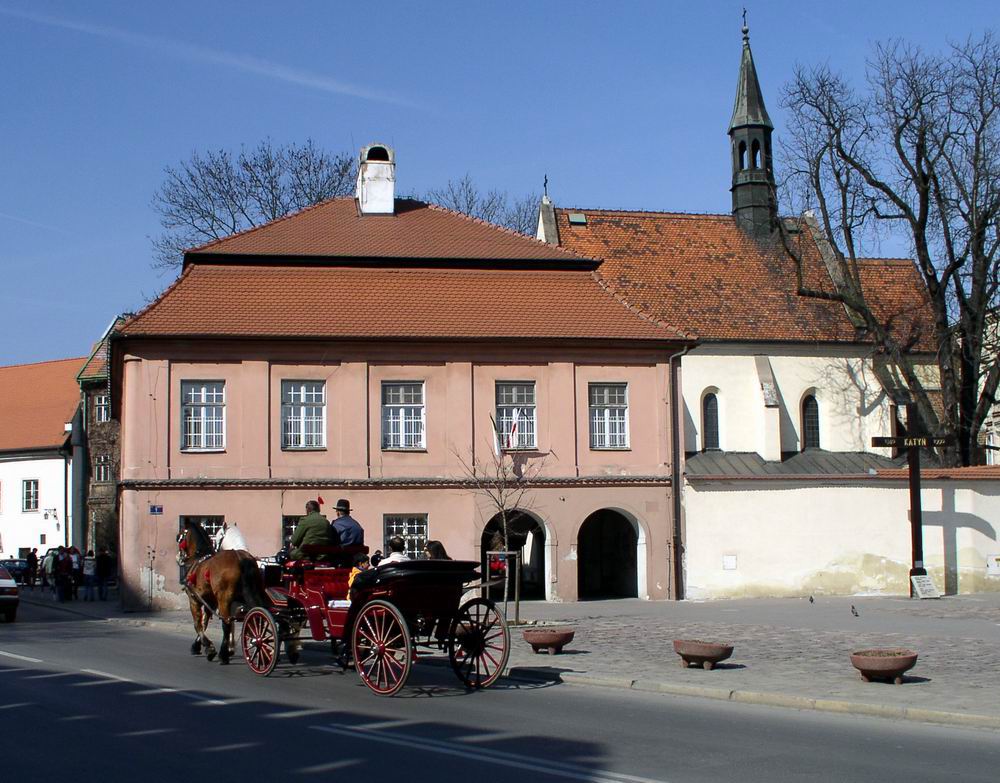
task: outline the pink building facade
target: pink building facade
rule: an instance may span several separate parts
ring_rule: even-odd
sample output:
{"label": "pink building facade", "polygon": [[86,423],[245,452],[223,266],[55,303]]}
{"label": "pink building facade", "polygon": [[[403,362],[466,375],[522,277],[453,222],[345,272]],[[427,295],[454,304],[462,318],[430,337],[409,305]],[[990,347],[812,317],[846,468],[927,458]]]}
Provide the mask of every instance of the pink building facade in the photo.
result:
{"label": "pink building facade", "polygon": [[396,200],[392,215],[365,214],[360,199],[339,199],[187,254],[180,279],[151,306],[124,325],[113,341],[116,412],[121,418],[121,566],[126,606],[181,604],[174,538],[184,518],[195,517],[211,528],[223,520],[237,523],[255,555],[277,552],[308,500],[322,497],[326,508],[347,497],[373,551],[397,533],[415,555],[427,539],[439,539],[453,558],[481,560],[496,528],[497,508],[470,478],[470,470],[488,472],[497,459],[493,420],[531,481],[513,516],[525,597],[558,601],[601,596],[673,597],[676,575],[676,516],[673,492],[679,447],[672,421],[679,374],[673,358],[691,341],[686,335],[630,309],[601,285],[595,262],[436,207]]}

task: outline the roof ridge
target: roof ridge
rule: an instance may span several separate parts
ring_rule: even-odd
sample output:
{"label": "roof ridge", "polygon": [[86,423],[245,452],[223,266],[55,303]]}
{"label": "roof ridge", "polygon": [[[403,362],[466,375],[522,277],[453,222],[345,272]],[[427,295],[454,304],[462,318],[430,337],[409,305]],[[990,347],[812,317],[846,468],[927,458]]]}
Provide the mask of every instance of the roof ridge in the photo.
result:
{"label": "roof ridge", "polygon": [[339,200],[354,199],[354,196],[335,196],[290,212],[268,221],[233,233],[221,238],[213,239],[208,242],[185,250],[183,254],[202,252],[211,247],[237,237],[241,237],[267,227],[271,226]]}
{"label": "roof ridge", "polygon": [[427,208],[451,214],[462,218],[468,221],[488,227],[549,249],[553,249],[574,259],[581,260],[598,260],[577,253],[558,244],[552,244],[504,226],[437,204],[410,199],[424,204]]}
{"label": "roof ridge", "polygon": [[687,332],[665,321],[654,316],[638,306],[629,304],[622,296],[612,289],[610,285],[597,270],[591,271],[591,276],[601,289],[615,301],[631,313],[644,320],[671,331],[682,338],[689,340],[697,340],[698,336],[693,333]]}
{"label": "roof ridge", "polygon": [[910,258],[900,257],[859,257],[855,260],[860,263],[876,263],[900,265],[904,264],[909,265],[914,265],[914,260]]}
{"label": "roof ridge", "polygon": [[37,366],[45,364],[51,364],[71,361],[76,362],[87,359],[87,356],[82,356],[78,357],[71,357],[60,359],[54,359],[31,362],[27,362],[8,365],[0,365],[0,370],[19,368],[24,367]]}
{"label": "roof ridge", "polygon": [[604,208],[572,207],[555,207],[556,212],[612,213],[617,213],[643,215],[652,215],[670,217],[712,217],[734,219],[733,213],[694,212],[636,209]]}

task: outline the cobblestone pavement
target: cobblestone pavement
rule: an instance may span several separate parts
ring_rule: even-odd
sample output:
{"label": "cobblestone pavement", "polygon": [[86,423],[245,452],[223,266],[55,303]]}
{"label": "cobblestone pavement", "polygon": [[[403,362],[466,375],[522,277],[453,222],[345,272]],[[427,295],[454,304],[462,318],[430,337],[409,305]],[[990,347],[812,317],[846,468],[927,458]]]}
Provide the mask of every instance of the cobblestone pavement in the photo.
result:
{"label": "cobblestone pavement", "polygon": [[[935,602],[892,598],[818,598],[812,605],[806,599],[752,600],[682,603],[626,601],[565,604],[526,604],[521,614],[532,621],[569,624],[577,630],[574,640],[560,656],[535,655],[515,630],[512,660],[514,666],[549,667],[555,672],[572,672],[598,678],[624,678],[690,686],[786,694],[794,696],[1000,716],[996,688],[1000,667],[1000,595],[949,597]],[[920,658],[903,686],[863,682],[848,660],[850,651],[872,647],[906,647],[919,652]],[[671,642],[679,638],[733,642],[734,656],[714,671],[681,668]]]}
{"label": "cobblestone pavement", "polygon": [[[653,602],[633,600],[569,603],[524,603],[520,614],[527,622],[573,626],[577,636],[561,655],[534,654],[518,628],[512,628],[511,667],[530,667],[552,676],[571,673],[598,680],[735,690],[993,716],[1000,718],[996,687],[1000,670],[1000,593],[927,601],[874,597],[795,599],[764,599],[699,602]],[[872,647],[905,647],[918,651],[920,658],[903,686],[863,682],[848,660],[850,651]],[[679,638],[733,642],[734,656],[713,671],[681,668],[671,642]],[[131,624],[170,625],[175,630],[191,630],[188,612],[124,613],[109,604],[73,603],[63,607],[86,615]],[[50,600],[27,593],[27,600]]]}

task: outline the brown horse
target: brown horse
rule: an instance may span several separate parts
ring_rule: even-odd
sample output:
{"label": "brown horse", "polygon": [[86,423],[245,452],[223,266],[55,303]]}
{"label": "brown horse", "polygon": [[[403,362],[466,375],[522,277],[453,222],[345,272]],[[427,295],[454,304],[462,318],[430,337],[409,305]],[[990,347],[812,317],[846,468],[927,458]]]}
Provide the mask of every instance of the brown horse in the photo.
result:
{"label": "brown horse", "polygon": [[218,615],[223,627],[223,637],[218,654],[223,665],[228,663],[234,649],[234,611],[240,603],[247,608],[269,605],[259,567],[254,558],[246,551],[225,550],[216,553],[209,537],[203,528],[195,522],[186,520],[177,537],[178,551],[176,559],[179,565],[188,568],[183,586],[188,595],[196,634],[196,638],[191,647],[192,654],[199,655],[204,647],[208,661],[214,660],[216,649],[206,634],[207,625],[213,613]]}

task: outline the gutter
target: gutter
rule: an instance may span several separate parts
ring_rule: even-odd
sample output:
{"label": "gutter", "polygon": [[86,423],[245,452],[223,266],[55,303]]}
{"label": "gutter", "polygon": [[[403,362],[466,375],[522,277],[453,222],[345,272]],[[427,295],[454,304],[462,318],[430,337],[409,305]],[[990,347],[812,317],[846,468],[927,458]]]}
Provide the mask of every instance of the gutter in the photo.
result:
{"label": "gutter", "polygon": [[681,428],[683,424],[683,416],[680,407],[680,393],[678,380],[680,361],[690,350],[692,346],[687,345],[682,349],[670,355],[668,359],[670,378],[671,438],[671,479],[673,512],[672,583],[672,597],[676,600],[684,600],[683,558],[684,548],[681,519],[683,486],[681,472]]}

